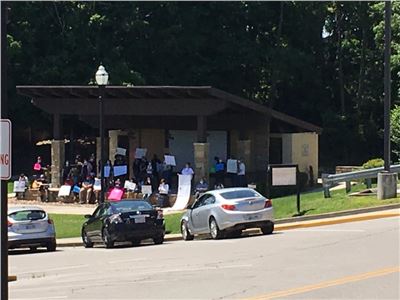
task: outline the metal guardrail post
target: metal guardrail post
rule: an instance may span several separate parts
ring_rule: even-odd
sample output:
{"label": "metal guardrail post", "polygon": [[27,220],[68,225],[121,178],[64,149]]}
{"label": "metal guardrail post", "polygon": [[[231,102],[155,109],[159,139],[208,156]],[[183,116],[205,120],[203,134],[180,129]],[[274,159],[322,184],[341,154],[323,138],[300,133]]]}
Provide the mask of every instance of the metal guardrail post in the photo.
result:
{"label": "metal guardrail post", "polygon": [[372,179],[371,178],[367,178],[365,182],[366,183],[366,187],[369,188],[373,187],[372,186]]}
{"label": "metal guardrail post", "polygon": [[346,193],[349,193],[351,190],[351,181],[347,181],[345,182],[346,184]]}
{"label": "metal guardrail post", "polygon": [[325,173],[321,174],[322,181],[324,194],[324,198],[329,198],[331,197],[329,189],[330,188],[330,184],[327,181],[327,177],[330,175],[328,174]]}

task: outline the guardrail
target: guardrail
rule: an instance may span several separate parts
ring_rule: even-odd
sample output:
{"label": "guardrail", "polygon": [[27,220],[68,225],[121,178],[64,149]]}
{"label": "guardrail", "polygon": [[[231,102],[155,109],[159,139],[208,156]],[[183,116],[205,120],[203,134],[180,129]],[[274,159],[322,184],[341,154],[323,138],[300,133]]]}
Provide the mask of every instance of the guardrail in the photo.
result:
{"label": "guardrail", "polygon": [[[346,193],[350,192],[351,188],[351,181],[353,180],[366,179],[367,188],[371,187],[371,178],[377,178],[378,174],[384,170],[383,166],[378,168],[374,168],[358,171],[344,173],[336,174],[322,174],[322,178],[324,194],[324,198],[331,198],[329,189],[335,184],[341,182],[346,182]],[[400,173],[400,164],[390,166],[390,171],[393,172]]]}

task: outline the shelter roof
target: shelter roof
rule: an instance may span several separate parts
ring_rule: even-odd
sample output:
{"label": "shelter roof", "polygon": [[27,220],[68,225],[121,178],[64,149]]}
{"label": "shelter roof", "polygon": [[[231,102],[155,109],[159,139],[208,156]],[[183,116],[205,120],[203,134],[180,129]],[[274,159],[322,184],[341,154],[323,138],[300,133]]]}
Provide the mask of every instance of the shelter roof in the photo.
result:
{"label": "shelter roof", "polygon": [[[202,115],[207,116],[216,114],[226,110],[241,111],[249,111],[259,113],[298,127],[305,131],[322,132],[322,128],[310,123],[277,111],[259,103],[237,96],[210,86],[105,86],[104,91],[104,103],[106,115],[123,116],[129,115],[138,116],[191,116]],[[94,115],[99,113],[98,106],[99,88],[95,86],[17,86],[18,93],[31,98],[34,105],[51,114],[80,115]]]}

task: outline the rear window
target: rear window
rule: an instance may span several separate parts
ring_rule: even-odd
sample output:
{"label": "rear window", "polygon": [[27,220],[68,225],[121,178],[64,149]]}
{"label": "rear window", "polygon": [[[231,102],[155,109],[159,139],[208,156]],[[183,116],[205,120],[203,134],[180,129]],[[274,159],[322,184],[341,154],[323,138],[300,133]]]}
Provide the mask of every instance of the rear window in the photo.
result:
{"label": "rear window", "polygon": [[246,198],[262,197],[260,194],[253,190],[249,190],[251,189],[247,190],[240,190],[234,191],[224,192],[220,194],[224,199],[229,200],[235,199]]}
{"label": "rear window", "polygon": [[43,219],[46,217],[46,213],[44,211],[38,210],[27,210],[25,211],[20,211],[12,213],[8,216],[12,219],[16,221],[21,221],[38,220]]}
{"label": "rear window", "polygon": [[142,201],[119,201],[121,202],[116,202],[111,204],[112,210],[115,213],[120,213],[132,211],[153,209],[153,208],[148,202]]}

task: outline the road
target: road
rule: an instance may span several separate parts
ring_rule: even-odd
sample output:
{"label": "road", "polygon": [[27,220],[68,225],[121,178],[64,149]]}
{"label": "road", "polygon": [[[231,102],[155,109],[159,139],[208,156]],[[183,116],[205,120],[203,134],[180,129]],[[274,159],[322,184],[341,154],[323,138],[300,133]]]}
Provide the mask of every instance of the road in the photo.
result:
{"label": "road", "polygon": [[239,298],[264,299],[400,299],[399,257],[400,217],[389,218],[278,232],[269,236],[255,236],[215,241],[206,239],[189,242],[177,241],[157,246],[151,245],[143,245],[138,247],[122,246],[111,250],[98,247],[92,249],[76,248],[63,248],[53,253],[40,252],[32,254],[24,251],[15,251],[9,255],[10,274],[17,275],[18,281],[9,284],[11,299],[156,299],[226,299]]}

